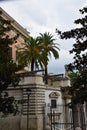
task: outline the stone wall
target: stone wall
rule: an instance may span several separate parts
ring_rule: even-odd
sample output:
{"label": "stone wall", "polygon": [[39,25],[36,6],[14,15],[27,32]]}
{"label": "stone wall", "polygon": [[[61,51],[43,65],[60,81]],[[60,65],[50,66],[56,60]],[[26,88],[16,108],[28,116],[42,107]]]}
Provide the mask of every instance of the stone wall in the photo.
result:
{"label": "stone wall", "polygon": [[[9,88],[8,91],[10,96],[14,96],[17,102],[18,101],[22,101],[22,103],[18,105],[19,107],[19,114],[18,112],[17,116],[11,116],[4,118],[0,118],[0,130],[27,130],[27,123],[28,123],[29,128],[28,130],[44,130],[46,123],[45,110],[44,108],[45,106],[46,108],[45,103],[51,103],[47,101],[50,93],[53,92],[58,92],[60,96],[60,99],[58,96],[58,103],[61,103],[63,97],[62,97],[60,88],[55,87],[51,86],[51,88],[48,84],[46,87],[43,81],[43,77],[40,75],[36,75],[33,73],[25,73],[27,74],[22,74],[21,81],[19,84],[19,86],[15,88]],[[68,84],[67,79],[61,79],[60,83],[63,84],[59,87],[63,86],[63,90],[66,90],[67,87],[65,86]],[[31,91],[29,95],[29,101],[28,98],[28,94],[27,89],[31,89]],[[29,102],[29,106],[28,108],[28,104]],[[29,116],[27,116],[28,114],[29,112]],[[27,111],[28,110],[30,111]],[[27,120],[28,119],[30,120]]]}
{"label": "stone wall", "polygon": [[[18,87],[11,89],[13,88],[9,88],[8,91],[10,96],[14,96],[17,101],[22,100],[23,102],[23,104],[19,105],[21,110],[19,110],[19,115],[15,116],[9,116],[4,118],[0,118],[0,130],[26,130],[27,128],[27,118],[28,100],[29,102],[29,120],[28,124],[29,126],[29,130],[43,130],[43,119],[44,111],[43,107],[44,109],[45,99],[45,85],[44,85],[42,76],[33,74],[28,74],[30,75],[26,74],[28,75],[23,75],[21,82],[20,82]],[[29,101],[28,98],[28,94],[26,90],[28,89],[26,88],[30,88],[31,90],[30,96],[29,97]]]}
{"label": "stone wall", "polygon": [[11,117],[0,118],[0,130],[20,130],[20,116],[9,116]]}

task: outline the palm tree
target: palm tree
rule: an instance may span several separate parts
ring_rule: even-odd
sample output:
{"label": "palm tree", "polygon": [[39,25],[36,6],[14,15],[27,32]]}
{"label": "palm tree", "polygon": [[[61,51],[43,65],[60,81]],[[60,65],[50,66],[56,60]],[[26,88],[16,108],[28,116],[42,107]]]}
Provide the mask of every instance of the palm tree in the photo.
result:
{"label": "palm tree", "polygon": [[43,65],[41,61],[42,61],[42,56],[40,52],[41,48],[40,44],[39,43],[37,38],[30,37],[28,40],[28,42],[23,43],[23,47],[22,48],[18,48],[17,51],[17,57],[18,63],[23,65],[28,66],[31,68],[31,71],[34,71],[36,66],[37,69],[42,68],[43,68]]}
{"label": "palm tree", "polygon": [[[47,72],[48,74],[47,70],[47,66],[50,59],[53,54],[53,56],[56,60],[57,59],[59,58],[59,52],[58,54],[59,49],[57,45],[59,44],[53,42],[56,40],[52,37],[54,36],[52,35],[48,32],[49,33],[45,32],[43,35],[41,32],[39,38],[38,36],[40,46],[42,47],[42,54],[43,58],[42,61],[44,65],[45,69],[45,78],[47,79]],[[47,84],[47,80],[46,81]]]}
{"label": "palm tree", "polygon": [[[53,34],[52,36],[49,32],[47,33],[41,34],[40,32],[40,36],[39,36],[36,38],[31,37],[31,38],[28,39],[28,42],[25,42],[23,45],[23,47],[18,49],[17,51],[17,55],[18,63],[22,64],[26,66],[30,65],[28,66],[30,67],[31,65],[31,71],[34,71],[36,66],[37,69],[41,68],[41,69],[45,68],[45,79],[47,79],[47,66],[49,61],[51,57],[52,54],[54,58],[57,59],[59,58],[59,52],[58,54],[59,49],[57,45],[57,43],[54,43]],[[47,84],[47,80],[44,81],[46,81],[45,83]]]}

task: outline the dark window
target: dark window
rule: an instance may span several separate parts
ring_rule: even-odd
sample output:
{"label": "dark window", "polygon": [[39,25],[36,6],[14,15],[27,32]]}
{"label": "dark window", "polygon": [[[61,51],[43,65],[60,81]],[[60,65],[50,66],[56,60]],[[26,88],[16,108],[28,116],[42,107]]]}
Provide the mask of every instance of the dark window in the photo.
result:
{"label": "dark window", "polygon": [[51,106],[52,108],[56,108],[56,104],[57,106],[56,101],[57,100],[51,100]]}

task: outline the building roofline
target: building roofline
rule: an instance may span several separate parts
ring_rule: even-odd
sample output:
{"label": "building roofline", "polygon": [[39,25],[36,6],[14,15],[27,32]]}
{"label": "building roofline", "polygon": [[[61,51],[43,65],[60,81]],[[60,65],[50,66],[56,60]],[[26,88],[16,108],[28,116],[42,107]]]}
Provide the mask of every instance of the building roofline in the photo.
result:
{"label": "building roofline", "polygon": [[12,26],[19,32],[24,36],[27,38],[28,36],[29,38],[29,32],[24,28],[13,18],[6,12],[0,7],[0,11],[2,12],[2,16],[4,19],[12,21]]}

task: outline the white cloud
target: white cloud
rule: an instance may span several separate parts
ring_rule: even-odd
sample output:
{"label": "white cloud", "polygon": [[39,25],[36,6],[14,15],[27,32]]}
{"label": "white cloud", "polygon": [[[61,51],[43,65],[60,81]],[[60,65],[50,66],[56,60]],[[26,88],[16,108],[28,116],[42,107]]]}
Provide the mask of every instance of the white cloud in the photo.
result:
{"label": "white cloud", "polygon": [[[16,0],[12,1],[6,2],[1,2],[0,5],[5,11],[9,14],[18,22],[31,33],[31,35],[35,36],[39,35],[39,33],[49,32],[54,34],[55,32],[55,28],[57,28],[63,31],[68,30],[72,29],[70,28],[76,27],[74,24],[74,20],[78,19],[81,16],[79,12],[79,9],[82,8],[87,5],[87,2],[84,0]],[[57,73],[61,73],[64,72],[64,65],[72,61],[72,56],[67,52],[72,48],[72,44],[75,42],[71,40],[68,40],[66,41],[58,39],[57,41],[60,45],[61,52],[60,53],[60,59],[55,61],[52,57],[52,60],[49,64],[49,71]],[[58,38],[57,35],[56,37]]]}

